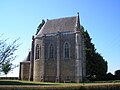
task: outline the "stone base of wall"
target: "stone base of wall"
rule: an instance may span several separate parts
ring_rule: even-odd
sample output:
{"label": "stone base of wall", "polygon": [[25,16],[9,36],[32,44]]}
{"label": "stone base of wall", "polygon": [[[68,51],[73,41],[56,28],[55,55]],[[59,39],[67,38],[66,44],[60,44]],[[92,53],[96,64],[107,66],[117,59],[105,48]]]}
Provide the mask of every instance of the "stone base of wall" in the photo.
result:
{"label": "stone base of wall", "polygon": [[20,73],[21,71],[20,79],[23,80],[27,80],[28,82],[29,78],[30,68],[30,62],[28,61],[24,62],[21,62],[20,65],[21,69]]}

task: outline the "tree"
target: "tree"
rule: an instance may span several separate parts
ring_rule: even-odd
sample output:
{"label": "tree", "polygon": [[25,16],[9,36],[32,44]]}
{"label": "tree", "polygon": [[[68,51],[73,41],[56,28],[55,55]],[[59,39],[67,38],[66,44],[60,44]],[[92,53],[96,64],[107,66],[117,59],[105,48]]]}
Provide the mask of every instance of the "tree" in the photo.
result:
{"label": "tree", "polygon": [[84,37],[85,48],[86,56],[86,73],[88,77],[89,75],[89,79],[90,77],[92,81],[92,77],[95,76],[94,81],[96,77],[96,80],[103,80],[106,74],[107,70],[107,61],[105,61],[101,55],[96,51],[95,46],[91,41],[92,40],[89,35],[86,29],[86,31],[85,31],[83,26],[81,26],[82,33]]}
{"label": "tree", "polygon": [[45,23],[45,20],[42,20],[42,23],[40,23],[37,29],[36,34],[37,35],[40,30]]}
{"label": "tree", "polygon": [[116,70],[115,73],[115,78],[116,80],[120,80],[120,70]]}
{"label": "tree", "polygon": [[113,74],[109,72],[109,73],[106,74],[105,79],[106,80],[115,80],[115,78]]}
{"label": "tree", "polygon": [[3,72],[6,74],[12,69],[14,68],[10,68],[13,66],[15,69],[16,65],[14,66],[12,63],[13,59],[14,61],[17,56],[15,55],[14,54],[17,49],[19,46],[19,44],[16,44],[19,39],[14,40],[11,44],[7,44],[7,40],[0,40],[0,73]]}
{"label": "tree", "polygon": [[12,62],[11,64],[8,60],[6,63],[5,61],[3,65],[2,63],[2,69],[1,70],[6,76],[6,78],[8,73],[10,73],[8,72],[12,70]]}
{"label": "tree", "polygon": [[94,72],[92,70],[92,73],[96,75],[96,80],[104,80],[105,77],[107,72],[107,61],[105,61],[101,55],[97,52],[96,52],[93,57],[93,62],[94,70],[93,68]]}

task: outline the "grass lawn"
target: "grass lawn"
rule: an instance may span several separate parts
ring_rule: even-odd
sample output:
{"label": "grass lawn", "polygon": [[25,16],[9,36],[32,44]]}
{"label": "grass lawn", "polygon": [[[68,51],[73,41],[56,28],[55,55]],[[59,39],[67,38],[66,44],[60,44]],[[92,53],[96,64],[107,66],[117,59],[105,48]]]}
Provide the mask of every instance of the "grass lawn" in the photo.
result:
{"label": "grass lawn", "polygon": [[0,80],[0,90],[19,90],[17,89],[22,90],[94,90],[92,89],[97,90],[110,90],[108,89],[102,89],[105,88],[117,88],[115,89],[109,89],[112,90],[120,90],[120,82],[116,81],[118,82],[111,83],[107,82],[101,83],[103,82],[86,83],[82,84],[84,83],[58,83],[42,82],[32,82],[28,81],[12,80]]}
{"label": "grass lawn", "polygon": [[52,83],[38,82],[33,82],[27,81],[13,80],[0,80],[0,85],[50,85],[48,86],[53,85],[58,85],[56,83]]}
{"label": "grass lawn", "polygon": [[108,81],[104,82],[106,81],[100,82],[86,83],[58,83],[44,82],[36,82],[28,81],[14,80],[0,80],[0,85],[39,85],[43,86],[41,85],[46,86],[48,85],[49,87],[50,85],[54,86],[52,85],[57,86],[55,85],[60,86],[77,86],[82,85],[80,86],[85,85],[96,85],[109,84],[113,84],[117,83],[115,84],[119,83],[120,85],[120,81]]}

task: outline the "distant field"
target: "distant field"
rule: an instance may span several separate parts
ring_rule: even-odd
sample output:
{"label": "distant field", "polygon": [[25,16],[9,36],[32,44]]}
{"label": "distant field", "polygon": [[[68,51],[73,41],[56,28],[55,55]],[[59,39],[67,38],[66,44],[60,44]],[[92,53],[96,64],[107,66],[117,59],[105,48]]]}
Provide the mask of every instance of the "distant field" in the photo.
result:
{"label": "distant field", "polygon": [[[0,90],[17,90],[15,89],[19,90],[17,89],[22,90],[120,90],[120,81],[114,81],[104,82],[106,81],[101,82],[87,83],[53,83],[47,82],[49,83],[43,82],[31,82],[27,81],[13,80],[0,80]],[[110,83],[111,82],[113,83]]]}

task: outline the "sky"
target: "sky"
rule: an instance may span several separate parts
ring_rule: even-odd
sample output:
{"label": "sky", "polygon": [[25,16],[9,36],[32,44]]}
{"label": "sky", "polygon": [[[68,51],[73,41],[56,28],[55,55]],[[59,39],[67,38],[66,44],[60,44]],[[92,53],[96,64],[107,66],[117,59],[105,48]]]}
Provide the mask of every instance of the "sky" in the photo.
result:
{"label": "sky", "polygon": [[[92,43],[94,43],[97,50],[103,57],[108,63],[108,72],[115,73],[113,72],[119,69],[120,69],[120,52],[119,54],[120,48],[120,0],[1,0],[0,3],[0,35],[2,35],[1,39],[4,38],[9,38],[8,43],[12,42],[13,41],[18,38],[20,38],[18,42],[19,43],[21,44],[15,54],[18,55],[18,56],[14,62],[12,63],[17,64],[25,59],[31,47],[32,35],[35,35],[38,26],[41,22],[43,18],[45,20],[49,19],[53,19],[65,17],[76,16],[78,11],[80,15],[80,22],[88,32],[90,36],[92,39]],[[14,76],[18,77],[19,75],[19,67],[18,67],[8,74],[8,76]],[[2,75],[0,75],[0,76],[4,76]]]}

